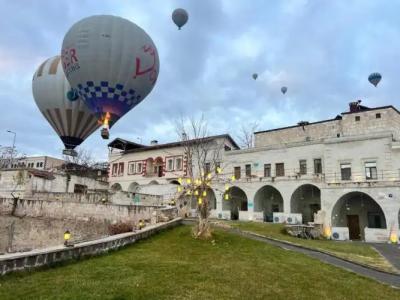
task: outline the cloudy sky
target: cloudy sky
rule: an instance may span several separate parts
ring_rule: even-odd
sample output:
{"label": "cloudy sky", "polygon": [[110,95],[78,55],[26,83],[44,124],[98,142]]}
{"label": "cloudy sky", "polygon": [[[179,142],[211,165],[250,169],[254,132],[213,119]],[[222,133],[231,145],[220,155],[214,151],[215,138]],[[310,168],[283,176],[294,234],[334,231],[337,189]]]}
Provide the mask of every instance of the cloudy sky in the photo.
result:
{"label": "cloudy sky", "polygon": [[[12,135],[5,130],[17,131],[17,149],[28,155],[45,155],[60,156],[63,145],[36,107],[31,93],[31,78],[37,67],[47,58],[59,54],[64,34],[77,21],[93,14],[111,14],[127,18],[143,28],[152,38],[158,49],[160,57],[160,74],[155,87],[146,99],[122,118],[111,130],[111,138],[120,137],[138,142],[148,143],[152,138],[164,142],[176,140],[174,121],[181,116],[206,116],[211,134],[230,133],[234,138],[241,126],[257,120],[260,130],[292,125],[301,120],[314,121],[333,117],[346,110],[349,101],[361,99],[366,106],[398,105],[400,58],[400,1],[366,0],[309,1],[305,0],[270,1],[258,0],[184,0],[108,1],[0,0],[2,15],[0,19],[0,100],[1,106],[0,145],[12,145]],[[99,132],[95,132],[81,147],[88,149],[100,160],[107,157],[107,142],[101,139]],[[171,12],[178,7],[186,8],[190,20],[180,32],[171,21]],[[377,89],[367,82],[368,74],[378,71],[384,76]],[[279,93],[282,85],[289,87],[286,96]],[[251,77],[252,73],[260,74],[255,82]]]}

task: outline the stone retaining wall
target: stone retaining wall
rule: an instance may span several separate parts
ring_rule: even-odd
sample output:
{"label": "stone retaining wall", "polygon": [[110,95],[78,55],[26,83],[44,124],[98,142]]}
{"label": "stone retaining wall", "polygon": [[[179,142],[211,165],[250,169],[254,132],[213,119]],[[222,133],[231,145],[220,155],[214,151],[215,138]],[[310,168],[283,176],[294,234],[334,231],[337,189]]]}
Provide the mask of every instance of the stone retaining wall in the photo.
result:
{"label": "stone retaining wall", "polygon": [[85,203],[61,201],[41,200],[29,200],[19,199],[17,200],[5,198],[0,198],[0,214],[9,215],[14,211],[14,216],[21,216],[60,219],[76,219],[117,222],[137,222],[141,219],[150,220],[153,213],[159,207],[155,206],[123,205],[92,203]]}
{"label": "stone retaining wall", "polygon": [[30,252],[9,254],[0,256],[0,274],[3,275],[11,272],[28,269],[36,268],[42,266],[49,265],[63,261],[101,254],[111,250],[120,248],[151,236],[163,230],[171,228],[181,224],[182,218],[175,218],[177,219],[167,222],[149,226],[137,232],[125,233],[87,242],[77,244],[72,247],[59,246]]}

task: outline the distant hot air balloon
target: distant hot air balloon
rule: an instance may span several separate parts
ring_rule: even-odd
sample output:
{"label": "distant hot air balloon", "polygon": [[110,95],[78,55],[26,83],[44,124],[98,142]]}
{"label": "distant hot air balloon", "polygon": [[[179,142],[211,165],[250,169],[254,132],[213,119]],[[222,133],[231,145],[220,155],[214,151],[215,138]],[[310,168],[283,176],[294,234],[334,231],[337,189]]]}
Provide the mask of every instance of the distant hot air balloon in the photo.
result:
{"label": "distant hot air balloon", "polygon": [[258,74],[256,73],[255,72],[252,76],[255,81],[258,77]]}
{"label": "distant hot air balloon", "polygon": [[282,88],[281,86],[281,91],[284,95],[287,91],[287,87],[285,86],[284,86]]}
{"label": "distant hot air balloon", "polygon": [[177,8],[179,9],[175,9],[172,14],[172,18],[173,22],[177,25],[179,30],[180,30],[182,26],[183,26],[187,23],[188,19],[188,15],[187,11],[181,8]]}
{"label": "distant hot air balloon", "polygon": [[152,40],[145,31],[135,24],[123,18],[107,15],[99,15],[85,18],[73,25],[64,37],[61,54],[64,71],[72,87],[77,90],[91,111],[97,115],[99,121],[103,124],[102,137],[107,139],[109,135],[108,129],[112,127],[121,117],[138,104],[148,95],[153,88],[157,79],[159,71],[159,60],[157,50]]}
{"label": "distant hot air balloon", "polygon": [[369,82],[375,86],[376,87],[381,80],[382,78],[381,74],[376,72],[377,73],[371,73],[368,78]]}
{"label": "distant hot air balloon", "polygon": [[79,97],[77,91],[71,88],[64,74],[60,60],[60,56],[55,56],[42,63],[34,74],[32,84],[32,90],[35,101],[39,109],[61,139],[65,146],[64,154],[74,155],[73,149],[80,144],[92,133],[100,126],[96,118]]}

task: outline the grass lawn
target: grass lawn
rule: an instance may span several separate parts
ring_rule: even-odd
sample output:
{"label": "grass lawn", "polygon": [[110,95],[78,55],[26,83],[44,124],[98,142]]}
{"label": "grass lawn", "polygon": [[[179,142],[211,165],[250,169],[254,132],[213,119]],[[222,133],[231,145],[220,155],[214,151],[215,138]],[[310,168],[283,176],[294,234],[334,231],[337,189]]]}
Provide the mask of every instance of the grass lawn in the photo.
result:
{"label": "grass lawn", "polygon": [[390,263],[368,244],[360,242],[323,240],[310,240],[293,237],[283,232],[284,225],[278,224],[255,222],[225,221],[224,223],[226,223],[233,227],[270,237],[291,242],[292,243],[329,252],[343,258],[369,265],[380,269],[397,273],[398,272]]}
{"label": "grass lawn", "polygon": [[323,263],[301,254],[285,250],[219,230],[215,231],[215,244],[209,241],[194,240],[190,235],[191,227],[182,226],[162,233],[154,237],[109,254],[30,273],[16,273],[0,278],[0,299],[179,299],[353,299],[400,299],[400,291],[374,281]]}

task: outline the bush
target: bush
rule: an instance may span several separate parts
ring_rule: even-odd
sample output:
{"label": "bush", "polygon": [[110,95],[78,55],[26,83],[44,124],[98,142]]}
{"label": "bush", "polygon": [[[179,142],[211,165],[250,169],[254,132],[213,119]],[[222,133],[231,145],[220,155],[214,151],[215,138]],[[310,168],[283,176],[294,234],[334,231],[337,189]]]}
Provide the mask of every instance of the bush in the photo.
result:
{"label": "bush", "polygon": [[114,235],[122,233],[131,232],[133,231],[133,225],[128,223],[119,222],[119,223],[114,224],[110,224],[108,228],[109,232],[110,235]]}

